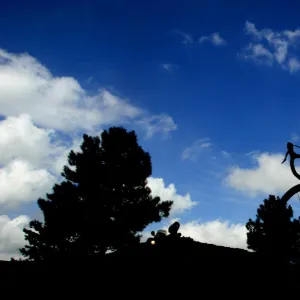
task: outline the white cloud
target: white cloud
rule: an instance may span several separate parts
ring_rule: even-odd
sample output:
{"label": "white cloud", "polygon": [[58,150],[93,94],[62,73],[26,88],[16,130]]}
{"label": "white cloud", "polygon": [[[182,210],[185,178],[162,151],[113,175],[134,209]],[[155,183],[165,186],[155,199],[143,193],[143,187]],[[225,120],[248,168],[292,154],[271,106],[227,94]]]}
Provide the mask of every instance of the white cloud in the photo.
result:
{"label": "white cloud", "polygon": [[225,42],[225,39],[222,38],[219,33],[213,33],[212,36],[212,43],[217,46],[223,46],[227,44],[226,40]]}
{"label": "white cloud", "polygon": [[287,30],[281,31],[274,31],[270,29],[266,28],[259,30],[256,28],[255,24],[247,21],[245,23],[245,33],[253,39],[255,43],[250,43],[245,47],[241,53],[241,56],[247,59],[251,59],[257,62],[264,63],[268,65],[273,65],[271,64],[276,63],[283,69],[288,70],[292,73],[298,71],[300,68],[300,64],[297,58],[298,57],[294,57],[295,52],[293,51],[300,42],[300,32],[299,28],[294,31]]}
{"label": "white cloud", "polygon": [[227,43],[225,39],[221,37],[219,33],[217,32],[215,32],[208,36],[203,36],[199,38],[199,42],[200,44],[206,42],[211,42],[213,45],[218,46],[223,46],[227,45]]}
{"label": "white cloud", "polygon": [[185,148],[182,154],[182,159],[185,160],[190,160],[195,161],[199,156],[202,152],[204,150],[211,149],[212,143],[211,143],[209,138],[202,138],[204,139],[200,139],[194,142],[192,146]]}
{"label": "white cloud", "polygon": [[160,200],[166,201],[170,200],[173,201],[172,209],[170,215],[174,216],[184,212],[185,211],[190,209],[196,205],[197,203],[193,201],[188,193],[184,195],[182,195],[178,194],[174,184],[170,184],[166,187],[164,181],[162,178],[155,178],[151,177],[149,178],[148,179],[148,185],[151,190],[153,196],[158,196],[162,199]]}
{"label": "white cloud", "polygon": [[180,30],[176,29],[175,28],[174,33],[182,37],[183,39],[182,38],[182,43],[187,44],[192,44],[194,42],[192,36],[189,34]]}
{"label": "white cloud", "polygon": [[33,124],[31,116],[23,114],[18,117],[9,117],[0,122],[0,204],[7,207],[12,208],[21,203],[26,203],[35,201],[40,197],[44,196],[46,192],[50,192],[53,184],[59,176],[64,165],[67,164],[67,157],[71,149],[78,151],[83,137],[74,138],[70,146],[60,139],[54,130],[39,128]]}
{"label": "white cloud", "polygon": [[[202,222],[195,220],[180,225],[179,232],[185,237],[190,237],[194,240],[203,243],[211,244],[228,247],[235,248],[239,248],[247,250],[247,232],[246,228],[244,224],[233,224],[228,221],[215,220],[206,222]],[[150,231],[145,231],[142,234],[141,242],[146,242],[147,238],[151,237]],[[178,219],[173,219],[169,221],[168,225],[163,227],[163,229],[167,230],[169,225],[177,221],[181,221]]]}
{"label": "white cloud", "polygon": [[229,171],[228,175],[225,180],[225,183],[229,186],[235,189],[243,192],[252,197],[254,197],[261,194],[266,196],[270,194],[274,194],[280,196],[294,185],[300,183],[292,174],[290,170],[289,163],[281,164],[281,163],[285,155],[280,153],[276,154],[262,153],[253,155],[254,166],[249,168],[232,167]]}
{"label": "white cloud", "polygon": [[179,231],[184,236],[190,237],[197,241],[204,243],[212,244],[229,247],[247,249],[247,243],[246,230],[245,225],[241,224],[232,224],[228,221],[223,222],[219,220],[216,220],[203,223],[196,221],[191,221],[181,225]]}
{"label": "white cloud", "polygon": [[49,191],[54,181],[59,178],[63,167],[67,162],[67,157],[71,149],[78,151],[82,142],[82,134],[99,135],[103,125],[122,125],[129,122],[142,126],[149,138],[156,134],[161,133],[165,136],[177,127],[172,118],[166,114],[153,116],[146,111],[137,107],[105,90],[100,91],[94,95],[89,95],[73,77],[54,77],[49,70],[34,58],[27,54],[12,54],[0,49],[0,114],[5,117],[0,123],[0,204],[10,207],[15,207],[19,203],[35,201]]}
{"label": "white cloud", "polygon": [[252,60],[256,62],[256,63],[267,64],[265,65],[271,66],[273,64],[274,60],[273,54],[261,44],[255,44],[251,43],[246,47],[244,48],[242,53],[241,56],[245,59]]}
{"label": "white cloud", "polygon": [[10,260],[11,257],[18,258],[21,256],[18,248],[24,247],[25,243],[24,235],[23,230],[24,228],[28,227],[29,221],[29,217],[25,215],[21,215],[13,219],[12,219],[5,215],[1,215],[0,218],[0,260]]}
{"label": "white cloud", "polygon": [[173,118],[165,114],[159,114],[161,115],[156,115],[148,117],[146,117],[142,120],[137,121],[137,123],[141,125],[145,129],[146,133],[146,138],[148,139],[152,137],[153,137],[153,135],[157,133],[161,133],[163,137],[163,138],[167,138],[169,136],[170,132],[177,130],[177,125],[174,121]]}
{"label": "white cloud", "polygon": [[[76,136],[68,143],[61,139],[56,131],[39,128],[33,124],[31,118],[27,115],[21,115],[18,117],[10,117],[0,122],[0,134],[2,138],[0,141],[0,204],[9,208],[16,207],[18,204],[36,201],[40,197],[44,197],[47,192],[50,192],[53,185],[59,178],[63,168],[67,163],[68,154],[71,150],[80,151],[80,146],[82,142],[82,136]],[[170,124],[169,125],[167,116],[163,116],[157,123],[149,124],[144,125],[146,130],[150,130],[147,134],[148,138],[160,131],[167,135]],[[163,131],[162,125],[166,127]],[[165,123],[161,119],[165,118]]]}
{"label": "white cloud", "polygon": [[261,39],[261,35],[259,31],[256,29],[255,24],[248,21],[246,21],[245,24],[245,32],[248,34],[252,35],[257,38],[260,39]]}
{"label": "white cloud", "polygon": [[300,30],[298,29],[297,29],[293,31],[289,30],[287,30],[283,31],[283,34],[288,37],[288,39],[292,42],[298,42],[300,38]]}
{"label": "white cloud", "polygon": [[15,208],[21,203],[26,203],[30,202],[35,201],[40,197],[45,196],[45,193],[51,191],[52,187],[56,180],[56,178],[45,169],[34,168],[31,164],[23,160],[15,159],[0,169],[0,205],[4,205],[10,208]]}
{"label": "white cloud", "polygon": [[54,153],[59,150],[57,145],[51,144],[51,139],[55,137],[55,132],[54,130],[39,128],[34,125],[30,116],[26,114],[22,114],[17,117],[9,117],[0,122],[0,165],[6,164],[15,158],[19,159],[20,158],[25,160],[34,166],[42,166],[49,155]]}
{"label": "white cloud", "polygon": [[51,74],[49,70],[34,58],[27,54],[12,54],[0,48],[0,111],[2,115],[16,117],[22,114],[30,115],[34,124],[38,126],[68,132],[74,132],[83,131],[89,133],[93,133],[98,131],[99,127],[106,125],[118,125],[123,124],[140,119],[149,118],[149,113],[142,109],[115,95],[104,89],[93,95],[91,95],[83,89],[75,78],[71,77],[56,77]]}

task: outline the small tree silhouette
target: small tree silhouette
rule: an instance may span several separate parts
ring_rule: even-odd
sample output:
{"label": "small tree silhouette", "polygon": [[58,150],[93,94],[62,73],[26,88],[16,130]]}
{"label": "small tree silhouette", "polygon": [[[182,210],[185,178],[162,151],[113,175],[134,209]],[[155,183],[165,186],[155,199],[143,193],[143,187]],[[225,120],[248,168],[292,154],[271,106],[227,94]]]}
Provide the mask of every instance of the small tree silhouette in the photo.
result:
{"label": "small tree silhouette", "polygon": [[293,210],[291,206],[287,206],[287,203],[280,200],[281,199],[270,194],[269,198],[264,200],[264,204],[260,205],[257,211],[256,220],[249,219],[246,225],[247,231],[248,229],[247,238],[248,248],[260,253],[270,255],[274,255],[290,259],[298,253],[298,247],[300,239],[300,223],[299,219],[293,219]]}
{"label": "small tree silhouette", "polygon": [[151,159],[149,153],[145,152],[138,144],[136,135],[134,131],[128,132],[122,127],[113,127],[102,133],[101,138],[84,135],[81,147],[82,152],[75,153],[72,149],[69,155],[68,160],[70,166],[65,166],[62,175],[66,180],[59,184],[54,184],[53,193],[47,195],[47,200],[38,199],[38,204],[44,215],[44,223],[35,220],[30,223],[30,229],[24,229],[25,237],[29,244],[19,250],[27,259],[37,261],[78,256],[86,257],[105,254],[107,250],[116,250],[139,242],[140,237],[137,232],[142,231],[150,222],[158,222],[164,217],[168,217],[172,202],[170,201],[161,202],[159,197],[151,197],[151,191],[147,185],[147,179],[152,173]]}

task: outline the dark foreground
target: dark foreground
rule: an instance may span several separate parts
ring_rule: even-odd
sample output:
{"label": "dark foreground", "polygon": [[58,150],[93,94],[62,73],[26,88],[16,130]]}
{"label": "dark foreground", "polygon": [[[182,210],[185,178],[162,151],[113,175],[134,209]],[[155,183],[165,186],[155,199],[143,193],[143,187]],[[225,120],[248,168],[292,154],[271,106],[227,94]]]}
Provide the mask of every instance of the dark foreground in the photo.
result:
{"label": "dark foreground", "polygon": [[167,245],[157,245],[153,246],[142,244],[137,248],[117,254],[106,255],[104,259],[89,261],[76,260],[56,262],[49,264],[39,264],[24,262],[0,262],[0,278],[2,293],[6,289],[11,297],[18,294],[32,296],[54,295],[57,297],[61,294],[67,293],[70,297],[83,292],[86,299],[92,295],[97,298],[112,298],[119,297],[126,298],[146,296],[160,298],[186,297],[209,298],[216,296],[231,297],[245,299],[251,297],[272,296],[288,297],[300,294],[299,284],[300,280],[299,271],[295,268],[291,268],[289,272],[276,265],[273,259],[260,257],[247,251],[192,242],[188,242],[188,246],[182,247],[175,240]]}

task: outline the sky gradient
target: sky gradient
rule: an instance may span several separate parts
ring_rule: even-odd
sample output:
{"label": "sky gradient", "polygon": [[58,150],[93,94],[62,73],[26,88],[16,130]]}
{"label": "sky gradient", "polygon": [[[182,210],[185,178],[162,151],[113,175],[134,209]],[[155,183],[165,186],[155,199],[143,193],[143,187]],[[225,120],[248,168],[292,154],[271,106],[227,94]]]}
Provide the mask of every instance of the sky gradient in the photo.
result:
{"label": "sky gradient", "polygon": [[[285,1],[284,4],[271,1],[252,1],[247,3],[216,1],[86,1],[54,1],[43,3],[39,1],[11,1],[1,4],[0,19],[0,260],[19,255],[17,249],[24,244],[23,229],[31,219],[42,218],[35,201],[51,191],[53,184],[61,180],[60,173],[71,149],[79,150],[83,133],[97,135],[110,126],[121,126],[137,132],[141,146],[152,155],[153,174],[148,183],[153,193],[165,200],[174,200],[174,205],[170,218],[159,224],[152,225],[145,231],[145,238],[150,229],[165,227],[176,218],[180,220],[182,233],[199,241],[246,249],[246,230],[244,226],[248,219],[255,217],[257,207],[270,193],[279,196],[298,181],[292,177],[287,164],[281,165],[288,141],[300,143],[299,125],[300,29],[298,14],[300,7],[295,1]],[[299,198],[291,199],[296,217],[300,212]]]}

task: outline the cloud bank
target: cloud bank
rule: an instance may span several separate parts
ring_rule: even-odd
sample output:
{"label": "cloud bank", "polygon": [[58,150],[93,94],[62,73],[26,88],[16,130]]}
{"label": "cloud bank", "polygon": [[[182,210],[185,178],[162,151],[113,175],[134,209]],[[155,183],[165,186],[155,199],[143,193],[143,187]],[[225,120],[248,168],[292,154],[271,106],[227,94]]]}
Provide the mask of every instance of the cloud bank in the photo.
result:
{"label": "cloud bank", "polygon": [[[102,89],[92,94],[82,88],[80,84],[74,77],[53,75],[50,70],[35,58],[26,53],[16,54],[0,49],[0,180],[0,208],[4,208],[9,212],[23,204],[35,202],[38,198],[43,197],[52,190],[53,184],[60,181],[60,174],[64,165],[67,164],[67,157],[70,150],[79,151],[82,140],[82,134],[99,135],[104,126],[122,126],[128,124],[144,131],[146,139],[154,136],[169,137],[171,132],[178,128],[172,117],[165,113],[155,115],[125,99],[113,94],[106,89]],[[8,259],[12,256],[19,255],[17,249],[24,245],[24,237],[22,229],[27,226],[31,217],[23,215],[13,218],[2,214],[0,218],[0,259]],[[173,197],[180,197],[174,190]]]}

